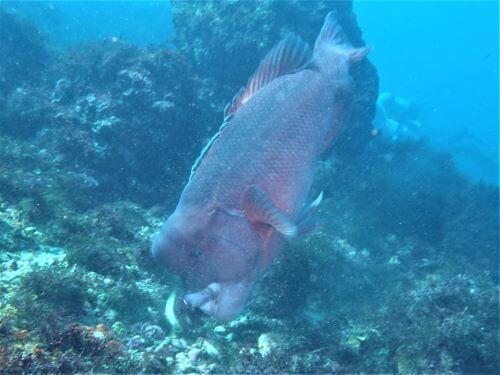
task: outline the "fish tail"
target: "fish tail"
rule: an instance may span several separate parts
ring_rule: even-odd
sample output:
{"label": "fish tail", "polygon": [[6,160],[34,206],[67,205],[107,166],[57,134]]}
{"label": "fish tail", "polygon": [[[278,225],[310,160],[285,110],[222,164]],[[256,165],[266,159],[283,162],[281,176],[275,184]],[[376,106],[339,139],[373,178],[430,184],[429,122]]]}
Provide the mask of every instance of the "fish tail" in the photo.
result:
{"label": "fish tail", "polygon": [[332,53],[341,54],[347,56],[348,60],[353,64],[363,60],[371,50],[371,47],[353,47],[340,23],[337,11],[331,11],[326,16],[321,30],[316,40],[314,50],[314,55],[321,54],[325,49]]}

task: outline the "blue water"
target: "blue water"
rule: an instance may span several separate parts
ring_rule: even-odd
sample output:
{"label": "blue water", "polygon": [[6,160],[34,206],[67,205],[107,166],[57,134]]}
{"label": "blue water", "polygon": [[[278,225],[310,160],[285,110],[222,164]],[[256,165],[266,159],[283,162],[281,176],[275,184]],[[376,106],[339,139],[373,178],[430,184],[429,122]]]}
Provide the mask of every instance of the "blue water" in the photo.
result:
{"label": "blue water", "polygon": [[[389,91],[402,96],[411,98],[422,105],[424,121],[423,132],[441,146],[455,153],[460,164],[475,178],[483,178],[491,182],[497,181],[498,157],[498,42],[498,3],[493,1],[459,1],[426,2],[422,1],[386,2],[371,2],[359,1],[354,3],[354,8],[368,44],[372,44],[375,48],[370,57],[377,67],[380,77],[382,91]],[[483,154],[484,160],[476,155]],[[481,162],[488,164],[482,168]]]}
{"label": "blue water", "polygon": [[[421,107],[420,119],[423,124],[419,136],[429,137],[437,146],[452,152],[459,167],[474,179],[494,183],[498,183],[498,37],[498,3],[493,1],[444,1],[440,2],[412,1],[397,2],[381,1],[354,1],[354,8],[367,43],[375,47],[370,57],[377,67],[380,76],[381,92],[388,92],[411,100]],[[95,2],[68,1],[64,2],[3,2],[18,8],[33,18],[39,27],[54,40],[62,44],[68,44],[79,41],[97,40],[107,37],[119,37],[141,46],[154,45],[170,45],[168,41],[173,30],[169,1]]]}
{"label": "blue water", "polygon": [[66,45],[76,42],[98,40],[109,37],[119,37],[140,46],[155,45],[165,43],[172,30],[172,26],[170,14],[170,3],[166,1],[130,1],[126,2],[118,1],[36,1],[32,2],[22,1],[0,1],[1,4],[17,8],[22,13],[28,16],[36,23],[37,27],[54,41]]}

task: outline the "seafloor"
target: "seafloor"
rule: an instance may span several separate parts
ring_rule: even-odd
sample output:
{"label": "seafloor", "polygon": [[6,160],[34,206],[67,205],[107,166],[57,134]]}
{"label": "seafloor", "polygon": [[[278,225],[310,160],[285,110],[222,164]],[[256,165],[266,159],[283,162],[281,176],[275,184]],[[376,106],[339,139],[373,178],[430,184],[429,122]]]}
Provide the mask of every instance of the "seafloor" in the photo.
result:
{"label": "seafloor", "polygon": [[225,103],[245,81],[265,51],[289,29],[312,40],[327,9],[338,7],[350,37],[363,44],[348,2],[256,2],[173,2],[176,51],[159,48],[140,49],[116,38],[62,50],[49,45],[28,20],[4,7],[0,12],[0,373],[122,372],[127,373],[337,373],[500,373],[498,339],[498,188],[472,183],[458,173],[449,155],[437,151],[424,141],[389,142],[369,134],[378,87],[375,69],[368,61],[354,72],[357,89],[351,124],[332,155],[320,164],[313,192],[324,190],[327,198],[320,210],[322,226],[316,233],[288,245],[265,273],[242,317],[225,325],[199,316],[183,332],[171,332],[163,314],[166,298],[180,283],[152,261],[150,242],[166,214],[172,210],[200,147],[219,125]]}

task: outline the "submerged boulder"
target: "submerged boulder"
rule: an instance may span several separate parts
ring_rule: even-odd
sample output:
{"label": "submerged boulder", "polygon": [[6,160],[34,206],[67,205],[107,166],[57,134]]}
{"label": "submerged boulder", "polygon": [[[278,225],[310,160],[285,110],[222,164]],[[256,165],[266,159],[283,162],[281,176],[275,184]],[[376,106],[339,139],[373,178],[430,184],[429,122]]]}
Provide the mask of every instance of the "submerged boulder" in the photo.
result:
{"label": "submerged boulder", "polygon": [[0,7],[0,95],[10,88],[18,84],[38,77],[40,72],[47,66],[50,60],[50,55],[41,34],[34,24],[15,11],[6,7]]}
{"label": "submerged boulder", "polygon": [[[204,123],[199,118],[203,112],[196,94],[196,81],[192,79],[187,63],[182,55],[174,51],[163,49],[142,49],[115,38],[98,42],[82,44],[54,54],[52,63],[41,71],[37,80],[25,80],[21,72],[9,73],[9,86],[3,85],[0,95],[0,134],[24,141],[28,140],[41,149],[46,149],[54,158],[54,163],[85,177],[85,184],[92,185],[95,192],[102,193],[101,199],[111,200],[119,196],[127,196],[133,200],[147,202],[155,195],[165,197],[185,179],[191,162],[200,147],[200,133],[196,127]],[[28,62],[18,69],[30,69]],[[8,53],[8,47],[3,46],[0,52]],[[167,200],[155,197],[154,202]],[[3,71],[10,71],[9,64]]]}
{"label": "submerged boulder", "polygon": [[44,72],[51,62],[51,55],[41,34],[34,24],[17,12],[7,7],[0,7],[0,131],[15,134],[28,134],[39,129],[47,118],[43,93],[37,90],[37,95],[31,95],[26,87],[39,85]]}
{"label": "submerged boulder", "polygon": [[176,181],[183,170],[189,169],[190,153],[197,147],[196,117],[197,109],[194,85],[183,57],[175,52],[161,49],[153,50],[143,50],[118,40],[109,40],[68,51],[52,74],[52,87],[51,92],[53,115],[53,123],[42,136],[47,143],[52,143],[64,156],[64,162],[83,166],[91,170],[100,190],[146,200],[155,189],[155,194],[167,193],[171,181]]}

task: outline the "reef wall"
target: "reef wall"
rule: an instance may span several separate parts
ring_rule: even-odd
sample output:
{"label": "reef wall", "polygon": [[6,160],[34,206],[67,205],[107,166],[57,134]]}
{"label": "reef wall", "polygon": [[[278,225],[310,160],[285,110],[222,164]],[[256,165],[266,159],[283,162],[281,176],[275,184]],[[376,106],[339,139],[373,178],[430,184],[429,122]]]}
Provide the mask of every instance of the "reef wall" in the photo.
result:
{"label": "reef wall", "polygon": [[163,195],[162,199],[166,201],[172,181],[178,183],[185,177],[193,157],[200,147],[202,117],[205,103],[197,98],[197,83],[192,77],[185,56],[170,50],[142,50],[116,38],[72,47],[66,51],[48,51],[35,28],[17,14],[2,9],[0,15],[2,22],[0,38],[9,42],[0,44],[2,82],[0,93],[0,126],[2,133],[23,141],[29,141],[50,152],[55,163],[85,177],[86,183],[92,185],[95,193],[100,193],[100,199],[111,200],[119,196],[151,203],[158,200],[148,200],[153,196]]}

